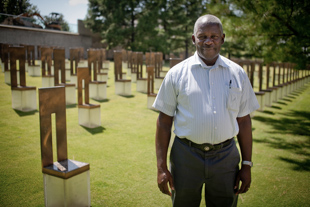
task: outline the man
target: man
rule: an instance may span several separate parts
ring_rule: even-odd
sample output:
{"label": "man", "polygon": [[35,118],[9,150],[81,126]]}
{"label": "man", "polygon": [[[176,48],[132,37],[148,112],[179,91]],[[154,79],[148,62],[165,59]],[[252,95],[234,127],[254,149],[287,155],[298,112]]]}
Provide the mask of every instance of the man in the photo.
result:
{"label": "man", "polygon": [[[246,73],[240,66],[218,54],[225,38],[221,21],[213,15],[204,15],[196,21],[192,38],[193,43],[196,47],[196,53],[191,57],[174,66],[166,75],[153,106],[160,111],[157,122],[156,139],[156,150],[158,174],[158,186],[162,193],[170,195],[174,206],[183,206],[192,207],[200,205],[202,187],[205,186],[205,198],[206,206],[236,206],[238,194],[247,192],[250,188],[251,180],[252,133],[250,113],[260,108]],[[174,132],[176,136],[170,153],[171,173],[167,168],[167,155],[173,120],[175,128]],[[236,134],[241,149],[242,165],[239,171],[240,155],[233,138]],[[239,189],[239,181],[243,182]],[[168,183],[171,189],[169,190]]]}

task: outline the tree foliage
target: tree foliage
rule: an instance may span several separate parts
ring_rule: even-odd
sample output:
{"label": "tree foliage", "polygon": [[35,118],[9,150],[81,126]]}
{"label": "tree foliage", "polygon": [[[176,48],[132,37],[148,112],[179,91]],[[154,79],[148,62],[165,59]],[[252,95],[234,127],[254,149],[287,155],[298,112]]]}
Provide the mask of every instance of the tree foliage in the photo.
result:
{"label": "tree foliage", "polygon": [[[310,56],[309,52],[310,40],[309,20],[310,2],[306,0],[270,0],[266,1],[254,0],[250,1],[244,0],[228,0],[226,1],[218,1],[216,2],[226,9],[222,10],[216,10],[215,12],[223,18],[225,23],[224,28],[227,28],[229,45],[232,45],[234,41],[239,43],[242,49],[241,53],[237,54],[232,50],[232,54],[237,56],[244,55],[259,58],[263,58],[265,62],[279,61],[286,62],[296,62],[300,68],[305,68],[308,63],[309,65]],[[227,25],[228,21],[231,26]]]}
{"label": "tree foliage", "polygon": [[[0,13],[15,15],[18,15],[27,12],[29,7],[31,7],[29,0],[1,0],[0,3]],[[0,22],[2,22],[6,17],[7,16],[0,16]]]}
{"label": "tree foliage", "polygon": [[306,0],[267,0],[263,1],[257,0],[168,0],[134,0],[130,1],[124,0],[89,0],[88,16],[85,21],[86,25],[94,31],[100,33],[110,48],[118,46],[137,51],[160,51],[167,53],[178,51],[190,51],[195,49],[191,45],[191,36],[196,19],[200,16],[208,13],[216,15],[222,20],[224,31],[226,35],[225,42],[221,51],[228,56],[264,59],[267,62],[275,61],[292,62],[298,63],[299,67],[305,67],[309,62],[309,49],[310,39],[309,20],[310,2]]}
{"label": "tree foliage", "polygon": [[184,0],[134,0],[130,1],[124,0],[89,0],[89,4],[88,15],[85,21],[86,25],[94,31],[101,33],[102,37],[106,42],[110,48],[118,46],[128,49],[143,51],[161,51],[165,53],[181,49],[183,50],[189,46],[193,25],[197,17],[201,15],[204,7],[202,1],[192,0],[188,1]]}

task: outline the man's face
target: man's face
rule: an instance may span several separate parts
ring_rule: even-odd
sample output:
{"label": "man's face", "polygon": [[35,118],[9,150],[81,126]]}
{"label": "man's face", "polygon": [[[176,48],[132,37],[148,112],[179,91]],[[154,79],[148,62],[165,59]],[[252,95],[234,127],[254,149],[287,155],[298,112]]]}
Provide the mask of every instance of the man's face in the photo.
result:
{"label": "man's face", "polygon": [[193,34],[192,37],[193,44],[195,44],[197,52],[201,59],[208,65],[214,65],[220,52],[221,46],[224,42],[225,34],[222,34],[220,28],[218,24],[214,24],[206,23],[201,22],[197,27],[195,31],[196,34]]}

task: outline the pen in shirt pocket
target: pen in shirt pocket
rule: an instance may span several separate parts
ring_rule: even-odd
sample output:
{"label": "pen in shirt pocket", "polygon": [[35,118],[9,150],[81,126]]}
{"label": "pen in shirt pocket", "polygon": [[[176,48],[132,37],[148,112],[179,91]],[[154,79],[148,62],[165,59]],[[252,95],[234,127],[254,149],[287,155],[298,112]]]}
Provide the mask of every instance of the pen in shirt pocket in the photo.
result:
{"label": "pen in shirt pocket", "polygon": [[229,89],[231,89],[231,86],[232,80],[230,80],[229,85]]}

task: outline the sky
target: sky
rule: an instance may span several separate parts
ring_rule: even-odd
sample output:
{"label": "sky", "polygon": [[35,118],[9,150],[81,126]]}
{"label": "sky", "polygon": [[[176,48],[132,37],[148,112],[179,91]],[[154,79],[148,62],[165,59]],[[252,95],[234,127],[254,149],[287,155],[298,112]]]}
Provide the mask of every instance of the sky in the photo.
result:
{"label": "sky", "polygon": [[77,20],[79,19],[83,20],[85,17],[87,13],[88,5],[88,0],[31,0],[29,1],[32,5],[36,5],[39,11],[41,16],[47,16],[52,12],[60,13],[64,15],[64,19],[70,24],[78,25],[77,24]]}

